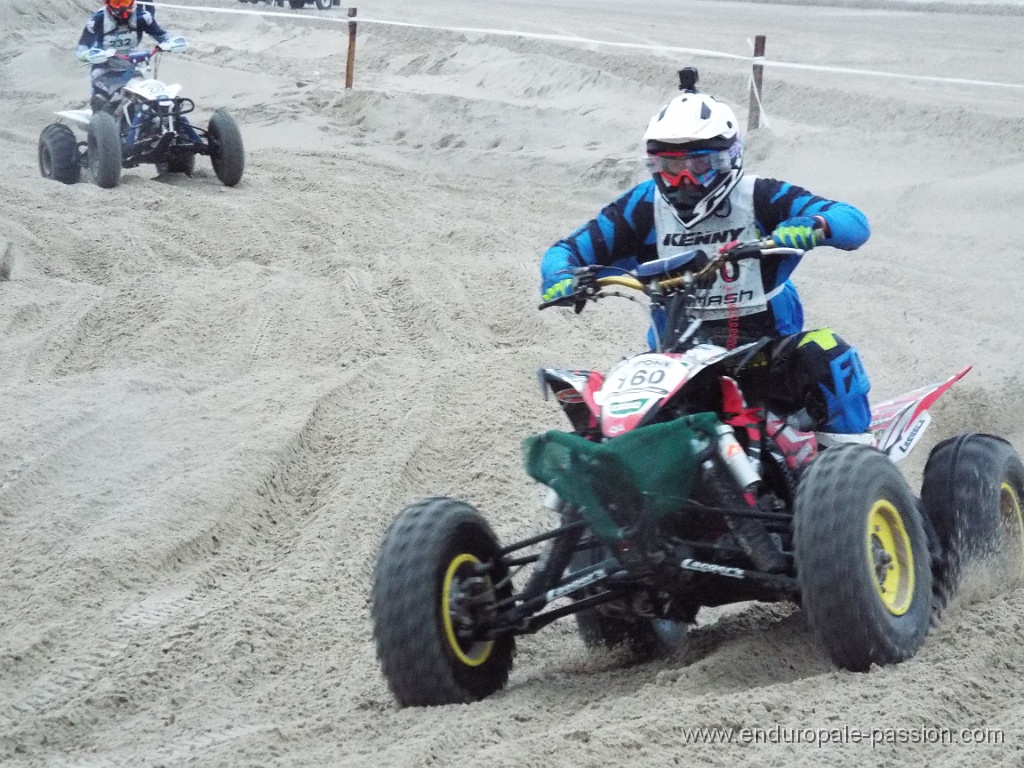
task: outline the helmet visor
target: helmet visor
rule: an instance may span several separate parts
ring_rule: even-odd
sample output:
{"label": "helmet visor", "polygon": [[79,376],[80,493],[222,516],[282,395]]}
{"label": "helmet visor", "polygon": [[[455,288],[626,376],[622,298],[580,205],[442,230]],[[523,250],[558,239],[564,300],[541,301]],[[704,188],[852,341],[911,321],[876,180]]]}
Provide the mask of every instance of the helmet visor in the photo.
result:
{"label": "helmet visor", "polygon": [[705,186],[713,180],[719,171],[728,171],[732,166],[732,156],[728,150],[696,150],[688,152],[682,151],[663,152],[648,155],[646,159],[647,167],[650,172],[660,174],[666,183],[673,187],[679,186],[684,178],[696,185]]}
{"label": "helmet visor", "polygon": [[134,11],[135,0],[106,0],[107,9],[113,17],[121,21],[129,21]]}

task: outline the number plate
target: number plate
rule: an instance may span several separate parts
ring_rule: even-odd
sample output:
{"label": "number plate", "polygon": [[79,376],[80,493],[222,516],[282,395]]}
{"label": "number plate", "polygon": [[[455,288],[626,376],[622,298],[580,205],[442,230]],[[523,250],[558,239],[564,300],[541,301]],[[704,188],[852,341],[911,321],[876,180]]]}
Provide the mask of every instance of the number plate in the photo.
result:
{"label": "number plate", "polygon": [[595,402],[601,406],[603,431],[610,436],[632,429],[653,406],[676,391],[694,371],[694,367],[687,361],[661,354],[653,353],[640,355],[624,361],[611,370],[600,391],[595,396]]}

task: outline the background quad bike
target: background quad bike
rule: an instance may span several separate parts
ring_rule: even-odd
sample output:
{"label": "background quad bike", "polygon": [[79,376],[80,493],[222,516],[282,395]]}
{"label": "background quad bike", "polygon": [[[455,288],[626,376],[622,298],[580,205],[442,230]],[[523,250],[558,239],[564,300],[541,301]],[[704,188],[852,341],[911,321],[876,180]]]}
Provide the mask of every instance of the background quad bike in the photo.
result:
{"label": "background quad bike", "polygon": [[[896,663],[913,657],[973,566],[986,565],[1007,583],[1020,578],[1024,568],[1024,467],[1015,449],[1003,438],[970,432],[947,440],[933,448],[925,468],[921,497],[917,498],[893,462],[879,450],[865,445],[841,445],[824,451],[812,461],[800,481],[794,507],[794,546],[801,604],[833,663],[851,671],[867,671],[872,664]],[[424,706],[477,701],[505,687],[516,647],[512,633],[487,641],[467,639],[464,630],[473,620],[465,607],[486,612],[514,593],[500,545],[489,524],[470,504],[441,496],[406,506],[387,531],[378,556],[372,590],[374,634],[384,677],[400,706]],[[626,644],[643,657],[671,653],[682,640],[686,626],[588,608],[575,615],[581,638],[587,646]],[[571,574],[605,558],[592,549],[565,555]]]}
{"label": "background quad bike", "polygon": [[[92,116],[86,129],[87,137],[86,142],[79,142],[71,128],[63,123],[53,123],[44,128],[39,139],[38,156],[40,172],[43,177],[67,184],[80,182],[82,167],[88,167],[96,184],[104,188],[113,188],[119,184],[123,165],[122,142],[117,121],[107,112],[98,112]],[[232,116],[226,110],[218,109],[211,115],[207,130],[208,151],[215,174],[225,186],[236,186],[241,179],[244,171],[244,149],[240,130]],[[192,174],[196,157],[194,152],[186,155],[179,155],[157,166],[160,172]]]}

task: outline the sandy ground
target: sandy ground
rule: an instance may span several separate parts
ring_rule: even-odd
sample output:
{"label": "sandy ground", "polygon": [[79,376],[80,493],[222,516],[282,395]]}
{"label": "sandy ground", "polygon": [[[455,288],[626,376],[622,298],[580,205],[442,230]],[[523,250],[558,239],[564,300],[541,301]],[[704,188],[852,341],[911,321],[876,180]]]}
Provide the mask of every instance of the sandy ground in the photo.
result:
{"label": "sandy ground", "polygon": [[[162,24],[191,38],[192,50],[163,62],[162,78],[183,84],[202,122],[214,107],[228,107],[241,124],[248,152],[246,177],[236,189],[221,187],[204,158],[194,178],[155,178],[152,166],[128,171],[117,190],[42,180],[36,165],[36,141],[54,111],[82,105],[87,72],[70,55],[91,2],[0,2],[0,255],[0,763],[6,766],[430,766],[473,762],[499,766],[709,765],[714,766],[1020,766],[1024,760],[1024,593],[990,588],[962,602],[911,662],[862,675],[834,671],[797,610],[760,605],[702,624],[685,653],[647,666],[584,651],[569,620],[523,640],[508,689],[479,705],[398,711],[373,659],[367,607],[370,570],[383,530],[402,505],[427,495],[454,494],[480,506],[505,540],[548,525],[517,454],[521,437],[562,423],[556,407],[539,399],[533,374],[540,365],[602,367],[640,345],[644,326],[640,308],[608,302],[582,314],[536,312],[538,254],[642,175],[639,139],[651,113],[673,93],[676,67],[696,62],[705,89],[731,101],[745,119],[748,70],[744,62],[493,35],[362,24],[354,91],[343,90],[345,28],[338,10],[276,18],[160,10]],[[812,325],[831,324],[861,349],[879,399],[941,379],[970,363],[976,367],[934,410],[935,424],[905,470],[916,479],[931,444],[957,432],[988,429],[1024,446],[1020,219],[1024,203],[1024,90],[770,68],[765,73],[768,126],[749,136],[748,168],[860,205],[873,223],[873,237],[859,252],[815,251],[796,274]],[[769,54],[781,61],[1024,84],[1024,17],[1011,5],[992,12],[909,12],[877,3],[825,7],[669,1],[378,0],[358,6],[360,18],[501,29],[749,54],[752,35],[767,34]],[[698,726],[784,728],[997,728],[1006,732],[1003,745],[686,745],[684,729]]]}

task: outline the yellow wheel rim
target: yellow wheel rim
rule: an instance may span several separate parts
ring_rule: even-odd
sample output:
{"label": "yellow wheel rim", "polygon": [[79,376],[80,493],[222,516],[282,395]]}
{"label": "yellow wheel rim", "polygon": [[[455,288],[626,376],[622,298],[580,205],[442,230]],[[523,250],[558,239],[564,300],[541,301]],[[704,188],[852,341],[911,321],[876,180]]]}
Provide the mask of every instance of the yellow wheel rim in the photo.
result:
{"label": "yellow wheel rim", "polygon": [[1002,482],[1000,490],[1000,521],[1003,535],[1012,566],[1018,574],[1024,569],[1024,512],[1022,506],[1021,499],[1016,490],[1009,482]]}
{"label": "yellow wheel rim", "polygon": [[877,500],[869,513],[866,540],[869,569],[879,595],[886,609],[895,616],[902,616],[909,608],[913,600],[915,582],[912,546],[900,514],[894,505],[886,500]]}
{"label": "yellow wheel rim", "polygon": [[442,586],[441,603],[440,610],[445,637],[450,649],[458,660],[467,666],[478,667],[490,657],[495,641],[477,642],[470,643],[467,648],[458,639],[452,622],[451,605],[456,578],[460,570],[468,566],[475,566],[480,564],[479,559],[470,554],[460,554],[452,560],[447,569]]}

